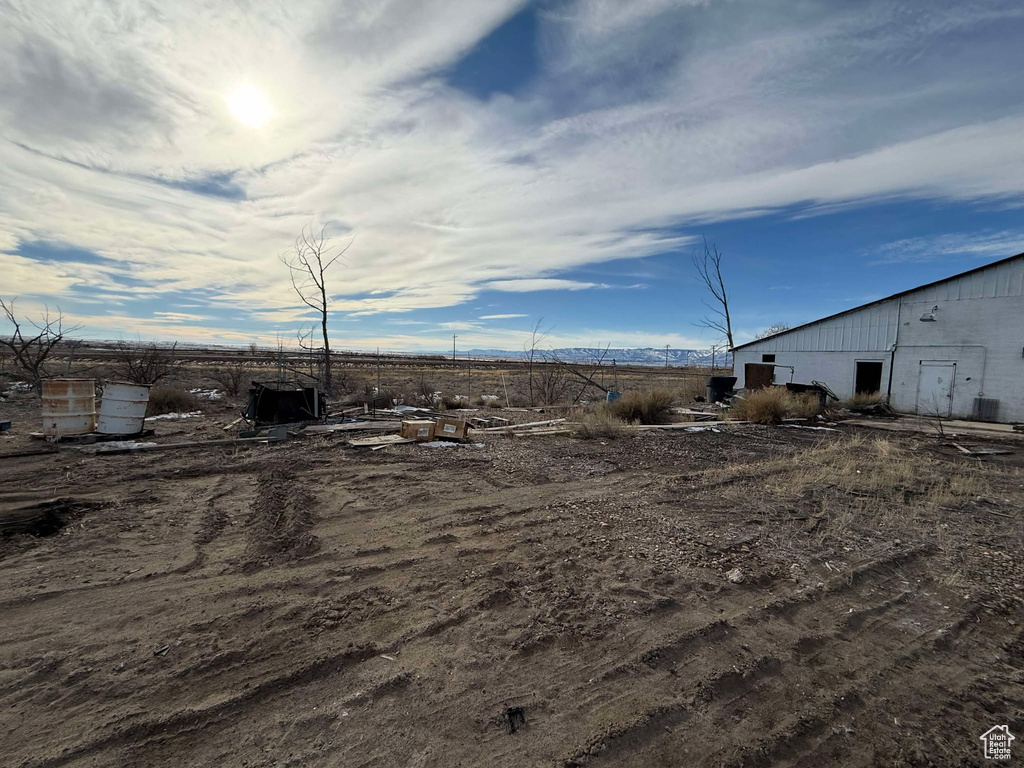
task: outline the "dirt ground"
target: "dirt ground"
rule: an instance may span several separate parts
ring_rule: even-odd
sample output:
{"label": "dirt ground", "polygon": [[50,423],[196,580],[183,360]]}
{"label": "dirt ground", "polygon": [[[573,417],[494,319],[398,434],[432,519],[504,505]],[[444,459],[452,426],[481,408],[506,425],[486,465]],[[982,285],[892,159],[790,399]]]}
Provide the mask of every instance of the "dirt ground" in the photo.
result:
{"label": "dirt ground", "polygon": [[[1001,723],[1024,740],[1024,525],[1024,443],[1007,443],[1012,453],[971,460],[933,436],[739,426],[698,433],[632,433],[609,439],[487,437],[482,448],[398,446],[370,454],[332,437],[296,439],[283,444],[93,457],[75,451],[0,460],[0,498],[59,496],[69,501],[61,529],[46,537],[14,535],[0,541],[0,764],[14,767],[263,766],[984,766],[980,734]],[[190,422],[160,422],[157,440],[221,436],[226,412]],[[0,454],[26,449],[31,443],[16,431],[0,439]]]}

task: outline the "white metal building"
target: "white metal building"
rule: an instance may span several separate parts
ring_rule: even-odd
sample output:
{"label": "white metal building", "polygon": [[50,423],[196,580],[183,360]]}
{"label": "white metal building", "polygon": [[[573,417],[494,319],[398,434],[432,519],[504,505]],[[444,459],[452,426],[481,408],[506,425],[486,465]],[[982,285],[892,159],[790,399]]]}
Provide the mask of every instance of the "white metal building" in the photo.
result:
{"label": "white metal building", "polygon": [[[747,364],[774,364],[774,382],[825,383],[842,399],[858,392],[880,391],[899,412],[1024,423],[1024,253],[996,262],[734,348],[736,388],[745,386]],[[760,369],[750,369],[751,380]]]}

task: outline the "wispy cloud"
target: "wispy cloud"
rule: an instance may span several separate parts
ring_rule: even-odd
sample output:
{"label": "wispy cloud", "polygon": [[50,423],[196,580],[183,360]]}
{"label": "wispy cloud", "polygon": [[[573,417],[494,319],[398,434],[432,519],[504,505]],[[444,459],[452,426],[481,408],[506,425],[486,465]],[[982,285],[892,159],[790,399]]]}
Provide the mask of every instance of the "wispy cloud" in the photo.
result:
{"label": "wispy cloud", "polygon": [[508,314],[502,314],[486,315],[478,317],[481,320],[488,320],[509,319],[529,317],[525,314],[510,313]]}
{"label": "wispy cloud", "polygon": [[188,313],[166,312],[153,312],[154,317],[169,322],[187,322],[202,321],[208,319],[206,316]]}
{"label": "wispy cloud", "polygon": [[611,287],[605,284],[553,278],[522,278],[497,281],[486,283],[481,287],[487,290],[514,292],[529,292],[547,290],[568,290],[573,291],[597,288],[606,288]]}
{"label": "wispy cloud", "polygon": [[876,257],[872,264],[884,264],[914,262],[925,262],[945,259],[954,256],[964,256],[982,259],[1009,256],[1024,252],[1024,231],[1001,231],[996,232],[962,233],[950,233],[932,236],[902,239],[884,245],[869,254]]}

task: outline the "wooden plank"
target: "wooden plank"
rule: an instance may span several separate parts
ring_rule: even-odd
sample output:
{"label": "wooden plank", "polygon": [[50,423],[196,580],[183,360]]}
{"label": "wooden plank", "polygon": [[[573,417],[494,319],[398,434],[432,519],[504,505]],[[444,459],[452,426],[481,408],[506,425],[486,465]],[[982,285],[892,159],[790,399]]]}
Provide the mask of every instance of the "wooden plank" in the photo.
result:
{"label": "wooden plank", "polygon": [[487,433],[494,433],[525,429],[536,427],[547,426],[555,424],[560,424],[566,422],[565,418],[556,419],[497,427],[488,428],[476,431]]}
{"label": "wooden plank", "polygon": [[105,448],[100,444],[77,449],[95,455],[116,455],[129,453],[168,450],[196,447],[221,446],[250,443],[268,443],[283,442],[281,438],[258,437],[222,439],[203,441],[194,441],[175,443],[151,444],[141,444],[133,446],[112,448]]}
{"label": "wooden plank", "polygon": [[325,424],[309,425],[302,430],[302,434],[328,434],[338,432],[361,431],[375,431],[380,432],[397,431],[401,430],[401,423],[393,421],[385,422],[373,422],[364,420],[364,421],[335,424]]}
{"label": "wooden plank", "polygon": [[357,447],[383,446],[400,444],[416,442],[416,439],[404,438],[399,435],[384,435],[382,436],[360,438],[349,439],[348,444]]}
{"label": "wooden plank", "polygon": [[573,430],[568,428],[559,428],[555,429],[543,429],[520,431],[509,433],[515,437],[540,436],[560,435],[571,434]]}

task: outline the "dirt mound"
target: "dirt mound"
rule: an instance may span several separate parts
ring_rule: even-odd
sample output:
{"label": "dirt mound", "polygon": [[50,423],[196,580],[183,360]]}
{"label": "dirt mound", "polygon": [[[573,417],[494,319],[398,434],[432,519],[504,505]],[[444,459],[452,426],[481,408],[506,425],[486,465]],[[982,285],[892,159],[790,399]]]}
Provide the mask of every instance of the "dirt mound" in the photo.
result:
{"label": "dirt mound", "polygon": [[313,495],[294,478],[292,473],[279,467],[275,467],[260,473],[257,477],[257,493],[251,507],[252,513],[246,527],[246,544],[242,561],[244,569],[296,560],[314,553],[320,549],[320,541],[310,530],[318,520],[313,508],[315,503]]}

